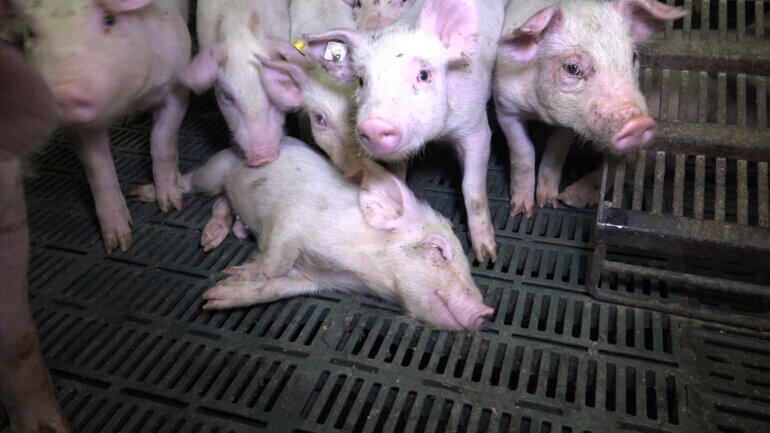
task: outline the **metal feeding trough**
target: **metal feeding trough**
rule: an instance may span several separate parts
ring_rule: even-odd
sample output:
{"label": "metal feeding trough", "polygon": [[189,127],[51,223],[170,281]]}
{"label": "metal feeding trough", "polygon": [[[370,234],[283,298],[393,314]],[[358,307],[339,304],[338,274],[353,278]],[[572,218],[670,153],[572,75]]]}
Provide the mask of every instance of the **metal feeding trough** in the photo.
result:
{"label": "metal feeding trough", "polygon": [[[699,29],[693,29],[692,17],[686,17],[680,30],[669,24],[662,40],[643,48],[641,82],[646,95],[653,95],[650,110],[658,118],[658,133],[649,151],[641,151],[631,163],[604,162],[600,201],[597,213],[596,248],[588,282],[589,292],[597,299],[767,330],[770,326],[770,195],[768,185],[768,162],[770,158],[770,132],[767,121],[770,62],[770,43],[765,41],[766,23],[766,2],[702,2]],[[661,263],[645,264],[610,255],[613,246],[674,258]],[[717,29],[709,28],[709,13],[717,8]],[[744,268],[742,272],[729,272],[730,264]]]}

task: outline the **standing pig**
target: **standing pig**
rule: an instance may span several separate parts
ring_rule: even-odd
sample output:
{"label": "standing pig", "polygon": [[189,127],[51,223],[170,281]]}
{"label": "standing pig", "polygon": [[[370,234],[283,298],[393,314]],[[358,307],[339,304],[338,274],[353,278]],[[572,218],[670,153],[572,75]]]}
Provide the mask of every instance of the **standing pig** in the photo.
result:
{"label": "standing pig", "polygon": [[542,2],[512,0],[507,7],[495,74],[495,102],[498,119],[508,141],[511,165],[511,214],[523,213],[532,216],[535,198],[535,151],[522,122],[527,119],[536,119],[558,127],[548,140],[538,176],[537,201],[541,207],[549,203],[557,207],[557,197],[570,205],[583,205],[598,198],[598,190],[585,178],[558,195],[562,166],[575,132],[597,144],[605,152],[618,154],[639,148],[650,141],[655,131],[655,123],[648,114],[646,104],[638,86],[638,64],[633,45],[646,39],[666,21],[679,18],[687,14],[684,9],[671,7],[653,0],[617,0],[613,2],[574,0],[553,0]]}
{"label": "standing pig", "polygon": [[[426,204],[419,201],[404,183],[375,163],[366,161],[362,186],[349,183],[327,160],[300,141],[287,137],[282,144],[282,157],[274,163],[258,168],[249,168],[230,150],[221,151],[201,167],[184,175],[183,184],[186,192],[226,193],[236,212],[259,240],[259,253],[251,262],[224,270],[231,276],[204,293],[205,309],[233,308],[331,289],[347,290],[372,294],[403,304],[413,315],[438,327],[452,330],[477,329],[494,310],[483,304],[481,293],[472,280],[468,262],[448,220]],[[152,200],[152,187],[148,185],[146,198]]]}
{"label": "standing pig", "polygon": [[0,402],[9,416],[12,433],[27,433],[40,432],[63,433],[69,431],[55,398],[41,352],[34,321],[29,308],[27,275],[29,250],[29,240],[22,174],[24,158],[40,146],[55,124],[56,112],[53,97],[43,79],[11,48],[0,41],[0,144],[0,247],[0,274],[3,280],[0,289]]}
{"label": "standing pig", "polygon": [[358,28],[369,31],[380,29],[389,25],[399,19],[415,2],[415,0],[345,0],[352,8]]}
{"label": "standing pig", "polygon": [[343,81],[358,80],[360,87],[355,96],[357,105],[356,128],[362,149],[372,158],[388,162],[403,161],[418,153],[429,140],[444,139],[452,142],[462,161],[464,172],[462,185],[473,249],[477,259],[482,260],[487,255],[496,260],[496,249],[486,192],[486,174],[490,151],[490,133],[485,106],[491,92],[491,73],[502,23],[504,0],[424,0],[388,27],[368,34],[341,29],[306,36],[309,43],[308,53],[329,73]]}
{"label": "standing pig", "polygon": [[284,83],[289,77],[265,65],[254,64],[254,53],[266,59],[277,57],[281,54],[274,50],[275,39],[286,40],[289,36],[289,0],[199,0],[197,8],[197,23],[198,39],[201,49],[190,65],[180,76],[181,81],[197,93],[203,93],[213,86],[219,107],[233,135],[234,140],[243,152],[246,160],[250,165],[257,166],[269,163],[278,158],[278,144],[285,133],[283,129],[286,112],[295,108],[299,103],[298,93],[285,91]]}
{"label": "standing pig", "polygon": [[53,89],[64,131],[72,138],[78,155],[85,169],[92,192],[106,250],[110,252],[117,247],[127,251],[132,241],[131,218],[119,185],[110,147],[108,130],[114,120],[131,112],[153,110],[154,120],[150,141],[157,201],[162,211],[182,208],[182,196],[179,185],[180,177],[177,165],[178,131],[187,107],[188,92],[173,79],[190,61],[190,38],[185,19],[179,11],[185,2],[170,0],[12,0],[17,18],[25,24],[24,49],[27,57]]}

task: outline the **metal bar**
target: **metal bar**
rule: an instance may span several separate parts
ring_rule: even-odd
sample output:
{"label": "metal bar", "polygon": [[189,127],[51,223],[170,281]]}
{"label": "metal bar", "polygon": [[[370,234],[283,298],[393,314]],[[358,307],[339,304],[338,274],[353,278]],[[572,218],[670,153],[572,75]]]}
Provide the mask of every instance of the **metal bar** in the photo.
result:
{"label": "metal bar", "polygon": [[[667,21],[665,25],[664,32],[664,40],[668,40],[672,38],[673,28],[673,21]],[[672,7],[675,6],[675,0],[667,0],[667,4]]]}
{"label": "metal bar", "polygon": [[646,150],[639,150],[637,153],[637,158],[634,173],[634,182],[632,202],[632,210],[641,210],[643,201],[645,173],[646,167]]}
{"label": "metal bar", "polygon": [[701,220],[703,219],[704,209],[705,168],[705,156],[701,155],[696,156],[695,181],[694,189],[695,187],[694,206],[694,218]]}
{"label": "metal bar", "polygon": [[757,78],[757,129],[764,130],[767,126],[767,103],[766,98],[767,96],[766,77],[762,76]]}
{"label": "metal bar", "polygon": [[727,156],[731,159],[745,159],[755,161],[770,161],[770,129],[762,127],[756,128],[742,128],[736,125],[699,124],[658,121],[656,125],[656,134],[650,147],[657,150],[694,155],[703,155],[715,157]]}
{"label": "metal bar", "polygon": [[683,35],[683,39],[687,40],[691,40],[692,18],[692,13],[693,7],[692,0],[685,0],[683,7],[691,13],[686,14],[683,20],[683,30],[682,28]]}
{"label": "metal bar", "polygon": [[697,123],[706,123],[708,111],[708,74],[704,71],[699,72],[698,95],[698,114]]}
{"label": "metal bar", "polygon": [[737,36],[738,41],[743,41],[745,38],[746,23],[745,6],[745,0],[737,0],[736,8]]}
{"label": "metal bar", "polygon": [[618,208],[623,208],[624,183],[625,179],[625,160],[622,158],[618,158],[612,161],[615,166],[614,180],[613,195],[613,207]]}
{"label": "metal bar", "polygon": [[737,74],[737,98],[736,102],[737,106],[737,116],[738,126],[744,128],[747,126],[747,109],[746,102],[747,104],[746,93],[746,74]]}
{"label": "metal bar", "polygon": [[669,120],[668,116],[669,100],[669,93],[670,71],[669,69],[664,69],[662,72],[661,82],[660,101],[659,114],[658,119],[665,120]]}
{"label": "metal bar", "polygon": [[748,225],[748,187],[747,164],[747,160],[737,160],[737,220],[738,224]]}
{"label": "metal bar", "polygon": [[625,248],[633,248],[673,256],[678,255],[723,260],[727,257],[732,261],[746,261],[755,266],[770,266],[770,229],[727,222],[718,222],[711,220],[698,220],[673,216],[669,214],[655,215],[642,211],[607,208],[602,220],[597,221],[595,236],[597,243],[601,242]]}
{"label": "metal bar", "polygon": [[770,207],[769,203],[770,199],[769,195],[768,176],[768,162],[760,162],[757,169],[758,175],[758,226],[766,228],[770,227]]}
{"label": "metal bar", "polygon": [[608,206],[604,199],[606,195],[608,175],[609,157],[606,157],[602,163],[602,178],[600,190],[600,195],[598,203],[597,217],[600,221],[603,217],[605,208],[609,207]]}
{"label": "metal bar", "polygon": [[673,205],[673,215],[681,217],[683,214],[684,191],[685,175],[685,154],[677,154],[675,164],[674,192]]}
{"label": "metal bar", "polygon": [[652,214],[661,214],[662,210],[664,190],[665,170],[665,163],[666,153],[659,150],[656,154],[656,158],[654,176],[654,182],[652,202]]}
{"label": "metal bar", "polygon": [[596,296],[601,278],[602,266],[605,259],[606,249],[606,245],[602,244],[597,244],[595,248],[590,272],[588,276],[587,285],[589,292],[592,296]]}
{"label": "metal bar", "polygon": [[687,121],[688,113],[688,101],[689,75],[689,71],[685,70],[680,72],[680,85],[679,94],[678,115],[678,119],[681,123]]}
{"label": "metal bar", "polygon": [[710,19],[710,0],[701,0],[701,14],[700,35],[700,39],[704,41],[709,39],[708,35],[710,28],[709,29]]}
{"label": "metal bar", "polygon": [[770,299],[770,287],[730,280],[711,277],[707,277],[694,274],[687,274],[666,270],[605,260],[603,268],[607,272],[612,272],[632,274],[639,277],[664,281],[689,288],[701,290],[703,289],[716,291],[728,294],[739,295],[756,296]]}
{"label": "metal bar", "polygon": [[[764,12],[764,2],[760,1],[757,1],[754,3],[755,7],[755,23],[765,23]],[[764,26],[760,24],[761,25],[756,25],[756,39],[761,42],[764,38]]]}
{"label": "metal bar", "polygon": [[[641,66],[659,69],[668,68],[674,70],[700,70],[712,72],[741,73],[760,75],[766,74],[770,67],[770,46],[761,43],[747,44],[745,42],[708,40],[692,41],[677,39],[665,40],[661,39],[638,46],[637,51]],[[694,37],[699,32],[693,32]]]}
{"label": "metal bar", "polygon": [[719,0],[718,9],[718,41],[725,41],[727,37],[727,4],[726,0]]}
{"label": "metal bar", "polygon": [[716,172],[715,174],[716,180],[714,214],[715,221],[722,222],[725,220],[725,211],[726,187],[725,183],[726,173],[726,158],[716,158]]}
{"label": "metal bar", "polygon": [[718,81],[717,94],[718,100],[717,123],[720,125],[726,125],[727,109],[727,105],[726,98],[727,90],[726,73],[718,73]]}

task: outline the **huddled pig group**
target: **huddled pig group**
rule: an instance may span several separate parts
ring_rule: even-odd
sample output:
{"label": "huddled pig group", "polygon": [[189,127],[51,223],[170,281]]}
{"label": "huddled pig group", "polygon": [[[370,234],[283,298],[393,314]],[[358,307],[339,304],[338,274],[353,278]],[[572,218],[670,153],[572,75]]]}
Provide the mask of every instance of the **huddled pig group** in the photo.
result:
{"label": "huddled pig group", "polygon": [[[328,289],[370,293],[402,304],[413,316],[447,330],[475,330],[492,312],[471,278],[469,262],[448,220],[412,194],[405,181],[407,162],[434,141],[451,145],[461,163],[463,195],[473,253],[478,261],[496,260],[497,251],[487,198],[486,178],[492,136],[486,107],[491,98],[508,146],[510,158],[510,213],[531,216],[535,206],[585,206],[598,201],[598,172],[594,172],[560,192],[561,171],[571,144],[579,135],[601,152],[618,156],[648,144],[656,129],[639,88],[635,46],[667,22],[684,16],[684,10],[650,0],[199,0],[194,12],[186,0],[0,0],[0,36],[19,48],[27,62],[4,43],[1,86],[5,98],[0,104],[0,154],[1,180],[0,237],[14,246],[0,250],[0,269],[12,268],[10,284],[1,288],[7,299],[14,299],[25,324],[18,338],[0,333],[2,347],[22,345],[42,365],[26,303],[26,284],[18,257],[26,261],[28,246],[20,179],[23,156],[43,140],[56,118],[84,166],[107,253],[131,248],[131,218],[112,159],[108,130],[116,118],[149,110],[154,116],[150,144],[154,182],[129,192],[132,199],[156,202],[162,211],[182,208],[184,193],[206,193],[218,196],[200,239],[206,251],[216,247],[232,229],[240,238],[251,232],[258,238],[259,253],[247,263],[224,271],[231,275],[204,293],[206,309],[235,308]],[[234,148],[221,151],[202,166],[183,175],[178,170],[178,135],[191,90],[198,95],[212,89],[232,136]],[[0,380],[0,396],[11,414],[13,432],[66,431],[55,410],[29,417],[29,404],[55,407],[47,380],[22,397],[12,382]],[[532,119],[554,126],[536,173],[534,148],[524,124]],[[300,112],[301,127],[326,155],[285,134],[286,115]],[[13,376],[13,352],[0,351],[0,374]],[[196,13],[198,51],[192,57],[189,12]]]}

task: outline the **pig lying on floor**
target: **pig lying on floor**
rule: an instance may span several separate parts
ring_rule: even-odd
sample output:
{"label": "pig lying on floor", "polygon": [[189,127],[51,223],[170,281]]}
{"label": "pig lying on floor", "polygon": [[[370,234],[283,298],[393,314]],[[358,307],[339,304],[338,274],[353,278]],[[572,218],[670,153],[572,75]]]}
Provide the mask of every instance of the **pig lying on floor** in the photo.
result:
{"label": "pig lying on floor", "polygon": [[[454,330],[477,329],[494,310],[483,304],[482,295],[472,280],[468,261],[449,221],[426,204],[418,200],[404,183],[375,163],[365,162],[362,186],[351,184],[324,158],[299,140],[287,137],[282,141],[280,158],[274,163],[258,168],[249,167],[230,150],[221,151],[201,167],[183,176],[183,192],[226,193],[235,211],[259,240],[259,253],[251,262],[224,270],[231,276],[205,292],[205,309],[231,308],[272,301],[327,289],[338,289],[368,293],[401,303],[415,316],[440,328]],[[148,184],[137,189],[136,198],[146,201],[154,201],[154,185]]]}

